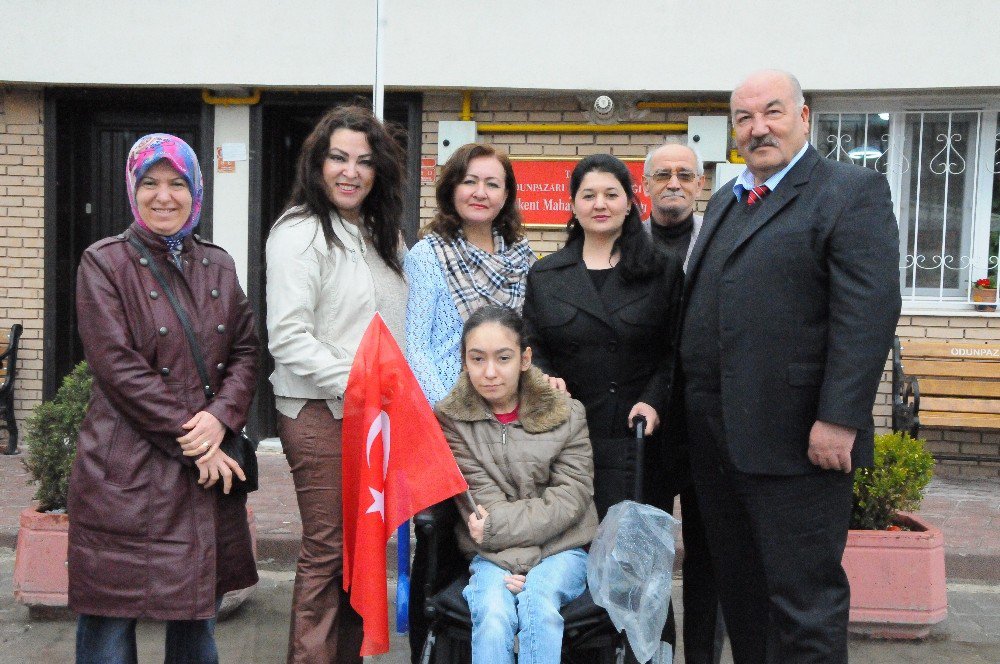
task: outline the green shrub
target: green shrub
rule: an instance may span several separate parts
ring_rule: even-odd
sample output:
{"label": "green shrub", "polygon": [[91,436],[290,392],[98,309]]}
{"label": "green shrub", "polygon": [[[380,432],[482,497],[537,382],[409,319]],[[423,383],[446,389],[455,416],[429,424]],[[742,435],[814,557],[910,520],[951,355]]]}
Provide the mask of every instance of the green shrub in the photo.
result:
{"label": "green shrub", "polygon": [[90,395],[92,380],[86,362],[81,362],[64,379],[54,398],[36,406],[26,423],[27,429],[25,437],[26,455],[24,462],[38,488],[34,498],[40,502],[39,512],[66,509],[69,475],[76,452],[77,436],[86,411]]}
{"label": "green shrub", "polygon": [[884,530],[892,524],[892,519],[898,511],[912,511],[918,509],[925,489],[932,476],[934,460],[930,452],[926,451],[924,439],[912,439],[907,433],[889,433],[875,436],[874,467],[858,469],[854,477],[854,501],[850,525],[851,529],[874,530]]}

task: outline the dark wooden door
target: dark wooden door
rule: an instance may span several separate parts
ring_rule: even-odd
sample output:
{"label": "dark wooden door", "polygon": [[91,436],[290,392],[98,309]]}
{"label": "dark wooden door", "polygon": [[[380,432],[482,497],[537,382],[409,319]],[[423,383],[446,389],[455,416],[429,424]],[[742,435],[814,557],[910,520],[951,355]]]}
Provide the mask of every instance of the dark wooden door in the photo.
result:
{"label": "dark wooden door", "polygon": [[46,340],[46,397],[50,396],[61,380],[84,356],[77,330],[75,291],[76,268],[85,249],[98,240],[122,232],[133,221],[125,181],[125,168],[128,151],[138,138],[148,133],[163,132],[177,135],[193,146],[204,164],[201,104],[168,102],[157,104],[155,99],[135,100],[96,95],[96,98],[51,100],[55,106],[55,234],[46,233],[46,255],[55,258],[47,262],[46,280],[53,278],[55,287],[49,294]]}

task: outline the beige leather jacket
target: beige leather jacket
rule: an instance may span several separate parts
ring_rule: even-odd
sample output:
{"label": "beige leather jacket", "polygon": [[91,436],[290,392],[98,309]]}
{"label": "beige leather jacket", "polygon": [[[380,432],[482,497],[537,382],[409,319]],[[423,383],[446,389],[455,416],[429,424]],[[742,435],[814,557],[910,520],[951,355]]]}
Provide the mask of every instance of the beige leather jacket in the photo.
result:
{"label": "beige leather jacket", "polygon": [[336,417],[342,417],[343,396],[358,345],[374,314],[380,312],[399,343],[402,339],[406,296],[405,279],[390,270],[363,238],[358,227],[345,222],[336,214],[330,215],[336,241],[328,247],[317,218],[293,209],[284,215],[271,231],[266,242],[267,312],[268,348],[275,361],[275,368],[270,378],[275,396],[302,399],[326,399]]}
{"label": "beige leather jacket", "polygon": [[[470,558],[476,553],[513,573],[524,574],[543,558],[565,550],[588,545],[595,535],[598,520],[593,500],[593,462],[585,411],[582,404],[551,388],[539,370],[533,367],[521,377],[519,417],[514,423],[502,426],[473,387],[465,370],[449,395],[437,404],[436,412],[445,434],[475,501],[488,511],[482,545],[475,545],[464,522],[456,525],[459,547]],[[467,518],[465,507],[459,511]]]}

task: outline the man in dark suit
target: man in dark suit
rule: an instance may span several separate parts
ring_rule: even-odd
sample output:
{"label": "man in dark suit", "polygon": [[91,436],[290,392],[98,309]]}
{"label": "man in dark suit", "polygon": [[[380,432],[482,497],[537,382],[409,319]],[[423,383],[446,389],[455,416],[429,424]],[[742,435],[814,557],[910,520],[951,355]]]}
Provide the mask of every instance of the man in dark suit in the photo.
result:
{"label": "man in dark suit", "polygon": [[679,371],[693,474],[714,561],[719,593],[736,663],[847,663],[848,582],[841,566],[852,503],[852,470],[873,463],[873,401],[899,315],[898,236],[887,179],[874,171],[821,158],[807,142],[810,115],[797,80],[785,72],[765,71],[750,75],[731,95],[731,109],[738,150],[748,164],[745,173],[712,196],[688,264]]}

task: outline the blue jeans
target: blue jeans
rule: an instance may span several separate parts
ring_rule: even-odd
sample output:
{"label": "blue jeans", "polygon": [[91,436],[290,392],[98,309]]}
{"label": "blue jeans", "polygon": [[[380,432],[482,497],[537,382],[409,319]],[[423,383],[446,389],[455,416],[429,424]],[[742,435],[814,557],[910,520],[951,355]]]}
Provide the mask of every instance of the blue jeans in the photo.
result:
{"label": "blue jeans", "polygon": [[477,555],[470,564],[471,579],[463,594],[469,606],[472,619],[472,664],[514,664],[514,634],[518,636],[519,643],[518,664],[556,664],[560,662],[563,631],[563,619],[559,612],[561,607],[580,596],[586,587],[586,572],[587,554],[578,547],[546,557],[528,572],[523,590],[516,596],[506,588],[503,578],[511,573]]}
{"label": "blue jeans", "polygon": [[[120,618],[86,615],[79,615],[76,638],[76,664],[137,664],[136,633],[136,619]],[[218,664],[218,655],[214,638],[215,618],[204,620],[179,620],[166,622],[165,656],[163,661],[167,664]],[[216,604],[216,612],[222,603],[220,597]]]}

